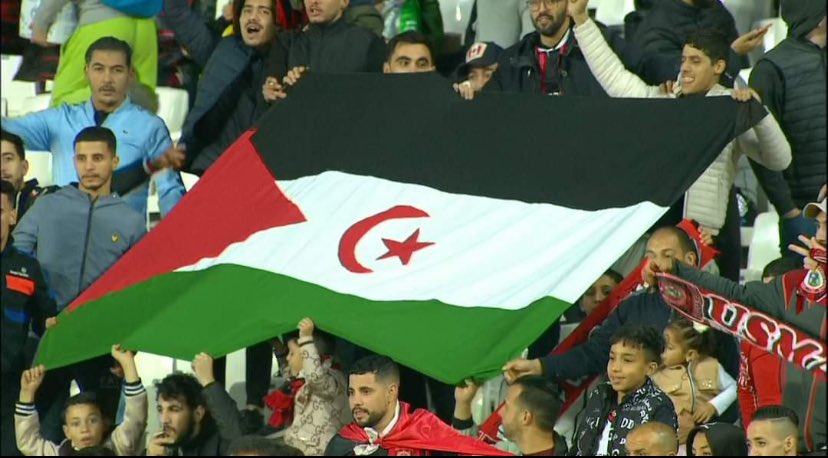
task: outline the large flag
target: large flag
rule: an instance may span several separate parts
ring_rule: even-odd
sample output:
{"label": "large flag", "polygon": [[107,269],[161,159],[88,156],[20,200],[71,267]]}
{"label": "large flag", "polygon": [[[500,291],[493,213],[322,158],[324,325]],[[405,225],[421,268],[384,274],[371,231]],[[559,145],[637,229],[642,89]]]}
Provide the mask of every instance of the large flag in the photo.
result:
{"label": "large flag", "polygon": [[754,106],[722,98],[693,98],[677,101],[627,100],[596,98],[553,98],[513,94],[485,95],[472,102],[463,100],[438,76],[309,75],[266,115],[256,130],[242,136],[156,229],[68,307],[42,343],[38,360],[52,368],[106,353],[116,341],[127,348],[187,359],[204,350],[217,357],[291,330],[307,315],[321,328],[448,383],[495,373],[543,331],[690,186],[734,136],[756,120]]}

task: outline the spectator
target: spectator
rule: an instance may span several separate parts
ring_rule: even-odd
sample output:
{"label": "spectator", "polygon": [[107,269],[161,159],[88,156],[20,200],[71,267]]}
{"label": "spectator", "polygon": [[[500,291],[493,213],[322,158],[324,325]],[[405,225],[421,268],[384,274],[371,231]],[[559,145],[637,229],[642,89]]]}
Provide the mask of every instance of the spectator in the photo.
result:
{"label": "spectator", "polygon": [[36,198],[48,192],[54,191],[55,187],[40,188],[36,178],[24,181],[24,177],[28,172],[29,164],[25,157],[25,149],[22,139],[17,136],[2,129],[0,144],[0,176],[11,184],[15,190],[15,196],[13,200],[14,207],[17,211],[16,220],[21,219],[27,210],[33,205]]}
{"label": "spectator", "polygon": [[376,5],[383,0],[351,0],[345,12],[345,19],[351,24],[365,28],[376,34],[378,37],[382,37],[385,25],[381,12]]}
{"label": "spectator", "polygon": [[[466,53],[465,61],[457,70],[457,77],[460,81],[458,86],[465,86],[472,92],[480,92],[483,88],[491,79],[498,66],[498,62],[503,49],[493,42],[479,42],[473,44]],[[454,88],[459,91],[459,87]]]}
{"label": "spectator", "polygon": [[627,456],[677,456],[679,448],[676,432],[672,427],[660,422],[652,421],[637,427],[628,433],[625,447]]}
{"label": "spectator", "polygon": [[[3,128],[21,137],[28,149],[50,151],[53,155],[52,167],[55,184],[65,186],[79,179],[73,163],[75,137],[80,130],[89,126],[102,126],[112,130],[118,140],[119,147],[118,156],[122,164],[114,181],[115,190],[141,215],[146,215],[148,188],[146,170],[153,171],[164,162],[172,145],[168,130],[161,119],[135,105],[126,94],[133,74],[131,70],[132,52],[127,43],[112,37],[103,37],[91,44],[86,53],[86,75],[92,90],[92,98],[79,105],[63,105],[15,119],[3,119]],[[167,169],[158,173],[154,178],[158,187],[159,201],[162,215],[168,214],[181,198],[185,191],[178,174]],[[137,173],[141,185],[136,187],[132,177]]]}
{"label": "spectator", "polygon": [[609,380],[598,385],[589,395],[585,409],[585,416],[573,440],[578,456],[617,455],[626,452],[624,447],[628,433],[636,427],[651,421],[657,421],[677,429],[677,420],[672,403],[667,395],[657,387],[650,377],[657,370],[664,347],[664,341],[656,329],[649,326],[625,326],[617,331],[611,340],[607,373]]}
{"label": "spectator", "polygon": [[576,307],[570,307],[564,314],[567,323],[578,323],[588,316],[610,295],[617,285],[623,281],[623,276],[610,268],[590,286],[581,297]]}
{"label": "spectator", "polygon": [[[530,376],[517,379],[509,388],[507,392],[502,413],[502,424],[505,437],[516,445],[523,456],[566,456],[568,451],[565,439],[555,432],[554,428],[560,414],[561,404],[560,395],[556,386],[542,377]],[[471,380],[467,380],[465,386],[455,388],[456,404],[452,426],[465,434],[474,437],[478,436],[478,429],[472,420],[471,405],[479,386]]]}
{"label": "spectator", "polygon": [[410,73],[431,72],[435,70],[434,55],[430,44],[425,36],[418,32],[412,31],[408,31],[400,34],[391,39],[388,44],[388,56],[383,66],[383,73]]}
{"label": "spectator", "polygon": [[[672,314],[671,309],[656,290],[652,289],[645,292],[632,295],[623,301],[591,335],[589,340],[565,353],[532,360],[518,359],[507,364],[504,369],[508,381],[526,374],[543,375],[553,380],[565,380],[597,375],[606,367],[611,346],[610,338],[620,328],[629,324],[646,324],[662,331],[667,327]],[[667,269],[676,264],[697,265],[698,259],[694,243],[684,231],[672,225],[656,230],[647,241],[646,260],[660,268]],[[717,358],[735,377],[738,367],[736,346],[734,339],[720,339],[720,344],[717,349]],[[647,283],[654,285],[654,279],[650,278]]]}
{"label": "spectator", "polygon": [[812,199],[826,179],[826,3],[821,0],[786,0],[782,2],[781,14],[788,26],[788,37],[759,60],[750,75],[750,86],[757,91],[770,111],[777,119],[790,142],[793,154],[791,166],[783,172],[769,170],[759,164],[752,164],[760,183],[780,216],[780,246],[783,256],[798,256],[786,250],[788,245],[797,242],[798,235],[813,235],[813,225],[800,213],[803,206]]}
{"label": "spectator", "polygon": [[[767,405],[777,405],[782,402],[783,370],[783,360],[776,355],[768,352],[744,340],[740,345],[741,356],[738,383],[738,395],[742,424],[746,426],[749,425],[757,408]],[[799,263],[788,256],[773,261],[766,266],[762,274],[763,283],[772,283],[778,277],[800,268]]]}
{"label": "spectator", "polygon": [[[567,13],[568,0],[527,0],[533,24],[536,31],[527,35],[517,44],[509,48],[501,55],[498,68],[486,88],[491,90],[559,95],[577,95],[582,96],[605,95],[605,91],[590,71],[576,38],[571,31],[572,23]],[[658,84],[673,77],[675,72],[661,64],[656,56],[648,57],[629,46],[620,38],[612,37],[612,48],[621,55],[626,66],[653,84]]]}
{"label": "spectator", "polygon": [[[737,301],[790,325],[815,338],[824,340],[826,316],[824,282],[821,289],[811,287],[807,280],[811,275],[811,269],[825,271],[826,221],[826,201],[824,197],[821,202],[807,205],[803,213],[808,217],[815,217],[818,227],[815,238],[800,237],[812,252],[797,246],[790,247],[806,258],[805,263],[808,268],[787,273],[768,284],[753,282],[743,285],[698,271],[686,265],[664,266],[664,270],[730,300]],[[785,363],[786,382],[782,388],[782,402],[797,412],[808,413],[801,422],[798,443],[803,451],[812,452],[824,450],[826,445],[826,413],[822,406],[826,405],[825,374],[818,369],[809,371],[794,363]],[[760,408],[755,414],[749,428],[753,426],[759,417]]]}
{"label": "spectator", "polygon": [[298,323],[299,337],[288,340],[289,353],[287,357],[290,375],[297,383],[291,384],[292,392],[285,396],[292,396],[293,410],[293,420],[285,433],[285,443],[300,450],[306,455],[322,455],[330,439],[349,421],[349,411],[347,401],[347,382],[343,373],[333,366],[331,340],[326,334],[316,330],[312,319],[306,318]]}
{"label": "spectator", "polygon": [[510,47],[517,43],[525,36],[535,31],[534,24],[529,11],[529,3],[524,0],[477,0],[475,4],[477,9],[477,32],[476,39],[480,41],[493,42],[504,48]]}
{"label": "spectator", "polygon": [[2,346],[0,352],[2,367],[0,378],[0,452],[3,456],[19,456],[14,439],[14,404],[19,391],[20,376],[29,363],[26,359],[25,350],[30,327],[40,336],[44,332],[48,318],[57,314],[54,302],[50,297],[39,263],[33,258],[24,255],[13,247],[10,235],[11,227],[16,223],[15,204],[16,191],[12,184],[4,179],[0,183],[0,259],[3,265],[0,271],[2,286],[0,293],[2,297]]}
{"label": "spectator", "polygon": [[687,440],[687,456],[748,456],[747,439],[743,429],[734,425],[726,423],[712,423],[699,426],[690,431]]}
{"label": "spectator", "polygon": [[55,291],[59,311],[64,308],[99,277],[127,251],[138,242],[145,232],[143,217],[130,208],[123,199],[113,195],[111,189],[112,173],[119,163],[119,157],[116,152],[116,138],[112,131],[104,127],[86,127],[74,139],[76,170],[81,179],[78,183],[62,187],[59,191],[43,197],[38,205],[32,208],[18,224],[14,232],[14,246],[25,253],[34,253],[51,281],[50,287]]}
{"label": "spectator", "polygon": [[[288,34],[285,38],[288,42],[288,69],[295,70],[294,75],[298,77],[305,70],[309,69],[315,72],[324,73],[381,72],[386,58],[386,47],[383,39],[364,28],[348,23],[343,17],[346,3],[341,0],[307,0],[305,3],[309,24],[304,31]],[[279,63],[271,60],[268,69],[268,76],[279,76]]]}
{"label": "spectator", "polygon": [[782,405],[762,407],[756,411],[752,422],[748,428],[747,435],[750,456],[797,456],[798,444],[797,429],[799,425],[798,417],[795,411]]}
{"label": "spectator", "polygon": [[38,390],[43,382],[46,371],[43,365],[25,371],[22,376],[20,394],[15,413],[15,425],[17,446],[25,456],[64,456],[84,448],[102,446],[112,449],[119,455],[126,456],[138,455],[143,449],[143,437],[146,429],[148,412],[147,393],[138,375],[133,353],[125,350],[118,345],[113,345],[111,355],[123,369],[125,380],[123,391],[126,397],[126,409],[123,422],[108,433],[112,419],[105,415],[94,393],[86,392],[74,396],[66,403],[63,428],[67,438],[58,445],[41,437],[39,417],[33,404]]}
{"label": "spectator", "polygon": [[[400,380],[398,366],[389,358],[377,355],[371,355],[358,360],[350,369],[348,393],[350,406],[354,421],[342,429],[329,443],[325,452],[326,456],[372,455],[383,456],[420,455],[429,454],[434,451],[478,455],[482,453],[491,454],[499,451],[477,440],[464,436],[437,418],[434,414],[422,409],[413,410],[398,398]],[[422,444],[428,444],[426,449]]]}
{"label": "spectator", "polygon": [[[24,253],[33,254],[40,263],[55,295],[58,311],[62,310],[134,246],[145,233],[144,217],[138,214],[122,199],[111,193],[112,171],[118,166],[119,158],[116,154],[116,140],[113,132],[104,127],[87,127],[77,135],[74,142],[76,167],[80,182],[60,188],[57,192],[42,197],[18,224],[13,234],[15,248]],[[68,393],[70,380],[74,377],[83,391],[97,391],[113,377],[109,370],[111,360],[106,356],[68,367],[50,371],[41,405],[59,409]],[[113,390],[108,396],[98,391],[104,414],[114,418],[120,392]],[[51,414],[44,415],[45,432],[51,438],[57,433],[58,410],[54,410]]]}
{"label": "spectator", "polygon": [[[673,93],[665,94],[658,86],[649,86],[637,76],[624,68],[623,64],[603,38],[597,25],[587,16],[587,0],[577,0],[571,4],[572,17],[576,23],[575,34],[585,57],[597,79],[611,97],[656,98],[690,96],[731,96],[741,101],[748,101],[757,95],[751,90],[727,90],[720,83],[727,64],[728,47],[722,35],[716,30],[699,30],[686,38],[683,54],[680,79],[673,88]],[[731,190],[736,174],[735,164],[742,153],[774,170],[784,170],[791,162],[790,146],[774,117],[766,115],[759,123],[732,141],[686,193],[684,204],[686,218],[696,220],[707,239],[706,243],[711,243],[725,224]],[[738,259],[742,247],[726,237],[717,245],[731,247],[730,254]],[[738,226],[738,217],[734,223]]]}
{"label": "spectator", "polygon": [[277,26],[275,20],[275,0],[245,0],[237,2],[239,10],[234,28],[241,33],[220,40],[205,65],[203,76],[199,82],[196,100],[185,121],[181,141],[186,146],[188,167],[194,174],[203,174],[238,137],[253,125],[264,105],[260,92],[265,80],[266,58],[270,62],[279,62],[281,69],[279,75],[284,75],[285,51],[283,42],[277,38]]}
{"label": "spectator", "polygon": [[[679,74],[682,61],[682,52],[688,36],[699,29],[714,29],[722,32],[729,45],[739,37],[733,16],[719,0],[662,0],[654,2],[637,29],[633,42],[645,51],[667,56],[673,65],[673,75]],[[732,50],[728,50],[730,57],[725,56],[726,69],[730,82],[734,79],[741,69],[748,66],[747,60]]]}
{"label": "spectator", "polygon": [[[134,53],[128,57],[124,74],[135,75],[139,83],[152,93],[156,88],[158,60],[158,36],[154,17],[142,18],[129,16],[125,13],[109,6],[103,0],[78,0],[78,25],[70,38],[61,48],[61,52],[52,92],[51,107],[59,107],[62,103],[75,104],[86,102],[90,96],[90,89],[86,80],[89,76],[89,72],[82,64],[85,55],[87,68],[90,64],[88,49],[103,37],[113,37],[124,42]],[[68,0],[45,0],[40,3],[31,25],[32,31],[32,43],[47,46],[47,33],[58,13],[68,2]]]}
{"label": "spectator", "polygon": [[689,433],[696,425],[710,422],[715,417],[721,416],[737,398],[736,382],[724,369],[712,355],[716,347],[715,338],[708,327],[679,318],[670,322],[664,331],[665,349],[662,355],[663,367],[653,375],[653,380],[660,389],[667,393],[673,403],[679,421],[678,436],[680,444],[685,444]]}
{"label": "spectator", "polygon": [[235,403],[220,384],[216,383],[213,373],[213,359],[205,353],[201,353],[193,360],[193,369],[195,376],[176,373],[165,377],[157,386],[157,408],[162,429],[151,437],[147,450],[147,456],[227,456],[230,443],[242,436]]}
{"label": "spectator", "polygon": [[274,440],[258,436],[241,436],[233,441],[230,445],[228,452],[229,456],[306,456],[301,450],[279,443]]}
{"label": "spectator", "polygon": [[530,359],[539,358],[549,355],[558,344],[561,339],[561,324],[576,324],[584,319],[609,295],[614,287],[623,280],[620,274],[610,269],[588,288],[579,301],[578,305],[570,308],[565,312],[563,318],[555,322],[539,337],[529,346],[527,355]]}

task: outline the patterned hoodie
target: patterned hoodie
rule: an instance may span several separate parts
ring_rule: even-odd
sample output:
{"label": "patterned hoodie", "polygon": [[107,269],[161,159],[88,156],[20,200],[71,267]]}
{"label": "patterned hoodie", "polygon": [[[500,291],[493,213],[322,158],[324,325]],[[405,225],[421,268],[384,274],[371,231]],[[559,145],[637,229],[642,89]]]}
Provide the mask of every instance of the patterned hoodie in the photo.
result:
{"label": "patterned hoodie", "polygon": [[601,383],[590,393],[585,410],[585,416],[575,436],[577,456],[597,456],[601,439],[608,422],[610,426],[608,445],[605,455],[626,455],[625,443],[628,433],[636,427],[651,421],[657,421],[671,426],[677,430],[677,420],[672,400],[648,378],[645,384],[637,390],[624,398],[621,404],[617,404],[617,393],[608,382]]}

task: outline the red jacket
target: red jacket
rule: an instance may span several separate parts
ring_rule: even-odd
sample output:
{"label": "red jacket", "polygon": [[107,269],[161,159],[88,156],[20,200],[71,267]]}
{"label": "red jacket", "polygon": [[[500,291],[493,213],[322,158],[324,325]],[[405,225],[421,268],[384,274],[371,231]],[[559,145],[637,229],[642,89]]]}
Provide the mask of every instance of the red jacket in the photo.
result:
{"label": "red jacket", "polygon": [[782,391],[783,380],[782,379],[783,363],[782,359],[759,348],[747,342],[741,341],[741,361],[738,382],[738,396],[742,420],[745,427],[749,425],[756,410],[761,407],[769,405],[781,405],[783,400]]}

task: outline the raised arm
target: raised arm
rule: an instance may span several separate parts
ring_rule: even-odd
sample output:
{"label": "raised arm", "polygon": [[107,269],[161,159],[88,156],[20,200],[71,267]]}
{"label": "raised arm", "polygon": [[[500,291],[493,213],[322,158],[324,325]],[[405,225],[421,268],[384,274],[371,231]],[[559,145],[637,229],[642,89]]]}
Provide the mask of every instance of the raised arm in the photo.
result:
{"label": "raised arm", "polygon": [[612,97],[648,98],[665,97],[658,86],[650,86],[637,75],[626,69],[622,61],[615,53],[607,42],[597,25],[589,17],[587,13],[588,0],[570,0],[569,6],[570,14],[576,24],[574,32],[581,50],[594,76],[608,94]]}

